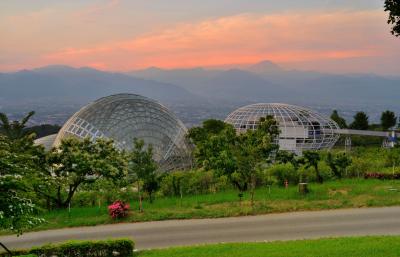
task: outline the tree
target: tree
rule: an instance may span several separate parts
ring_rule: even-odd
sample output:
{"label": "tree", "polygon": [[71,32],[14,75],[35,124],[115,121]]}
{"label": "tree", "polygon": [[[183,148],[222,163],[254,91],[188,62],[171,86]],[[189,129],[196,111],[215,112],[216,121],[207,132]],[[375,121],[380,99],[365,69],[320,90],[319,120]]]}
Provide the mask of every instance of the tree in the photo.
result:
{"label": "tree", "polygon": [[339,115],[337,110],[333,110],[332,114],[331,114],[330,118],[338,124],[341,129],[347,128],[346,120],[342,117]]}
{"label": "tree", "polygon": [[262,165],[266,163],[272,153],[278,151],[278,145],[273,142],[279,134],[279,129],[275,120],[272,116],[268,116],[265,118],[261,118],[256,130],[248,130],[244,133],[238,134],[233,152],[237,163],[237,169],[233,175],[233,179],[236,179],[238,183],[244,182],[250,186],[251,201],[252,207],[254,204],[254,195],[255,191],[257,174],[261,168]]}
{"label": "tree", "polygon": [[[276,156],[276,162],[284,164],[291,163],[295,171],[297,174],[300,167],[300,165],[304,164],[304,159],[300,157],[298,157],[295,153],[287,151],[278,151],[277,155]],[[303,180],[301,175],[300,173],[299,180],[301,183]]]}
{"label": "tree", "polygon": [[[233,152],[235,141],[237,137],[235,129],[230,125],[221,121],[204,121],[202,127],[194,127],[189,130],[188,136],[196,146],[193,153],[196,161],[196,165],[204,168],[207,170],[214,170],[219,175],[227,175],[231,182],[237,187],[243,188],[247,186],[237,185],[237,181],[232,179],[232,175],[235,171],[237,167]],[[223,126],[218,126],[219,129],[212,129],[206,124],[220,124],[222,122]]]}
{"label": "tree", "polygon": [[323,183],[323,179],[321,175],[320,174],[318,164],[320,160],[320,156],[318,152],[314,151],[305,151],[303,154],[304,162],[307,168],[313,167],[315,171],[316,175],[316,178],[317,182],[322,184]]}
{"label": "tree", "polygon": [[331,169],[334,174],[337,178],[341,179],[346,170],[347,167],[351,165],[352,161],[351,158],[346,155],[346,153],[340,153],[336,155],[331,154],[333,153],[328,153],[328,155],[326,161],[326,162]]}
{"label": "tree", "polygon": [[385,0],[384,9],[385,7],[385,12],[389,12],[388,23],[389,24],[393,24],[392,28],[391,33],[397,37],[400,36],[400,1],[398,0]]}
{"label": "tree", "polygon": [[367,130],[369,127],[369,120],[368,122],[369,117],[363,112],[357,112],[354,117],[354,120],[350,126],[351,129],[362,130]]}
{"label": "tree", "polygon": [[36,217],[36,207],[26,192],[30,182],[29,178],[35,174],[36,163],[35,162],[36,157],[29,153],[23,153],[16,151],[13,146],[13,142],[4,136],[0,135],[0,203],[0,228],[2,229],[16,231],[19,235],[26,229],[30,228],[37,225],[44,220]]}
{"label": "tree", "polygon": [[47,156],[47,167],[43,171],[41,175],[42,179],[35,189],[37,193],[44,196],[54,203],[57,208],[68,208],[75,193],[82,184],[92,183],[101,177],[114,179],[115,180],[123,177],[126,173],[126,160],[124,154],[118,151],[114,146],[111,140],[100,139],[93,141],[88,138],[81,140],[74,138],[69,138],[62,141],[60,146],[49,152]]}
{"label": "tree", "polygon": [[389,128],[394,127],[397,123],[397,117],[396,117],[394,112],[387,110],[383,112],[381,116],[381,125],[384,130],[388,130]]}
{"label": "tree", "polygon": [[140,185],[143,181],[143,188],[149,195],[150,201],[153,202],[152,196],[153,192],[158,189],[158,182],[156,178],[157,163],[153,159],[153,150],[151,145],[149,145],[146,150],[145,147],[144,140],[134,139],[134,146],[133,150],[129,153],[128,162],[128,171],[131,176],[136,176],[137,181],[137,185],[139,196],[139,208],[141,212],[143,211],[141,189]]}
{"label": "tree", "polygon": [[29,120],[35,113],[34,111],[30,111],[26,116],[21,119],[21,121],[14,121],[10,122],[10,121],[6,114],[2,113],[0,113],[0,133],[1,133],[8,137],[9,139],[14,140],[19,139],[23,137],[27,134],[27,131],[25,130],[26,124]]}

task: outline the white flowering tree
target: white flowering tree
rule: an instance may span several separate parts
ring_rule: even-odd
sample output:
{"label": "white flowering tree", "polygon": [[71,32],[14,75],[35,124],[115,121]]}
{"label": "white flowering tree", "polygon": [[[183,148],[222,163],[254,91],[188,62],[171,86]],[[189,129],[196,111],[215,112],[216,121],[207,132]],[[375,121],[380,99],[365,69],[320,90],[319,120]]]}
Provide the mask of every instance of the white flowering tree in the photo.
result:
{"label": "white flowering tree", "polygon": [[[35,166],[37,163],[37,157],[31,153],[28,147],[26,152],[21,152],[19,146],[22,144],[26,144],[26,142],[22,143],[18,140],[30,141],[30,138],[14,140],[11,140],[7,137],[0,135],[0,230],[10,230],[20,235],[24,230],[37,225],[43,221],[43,219],[36,217],[36,207],[29,198],[29,187],[28,183],[30,179],[35,173]],[[6,247],[0,243],[4,248]]]}

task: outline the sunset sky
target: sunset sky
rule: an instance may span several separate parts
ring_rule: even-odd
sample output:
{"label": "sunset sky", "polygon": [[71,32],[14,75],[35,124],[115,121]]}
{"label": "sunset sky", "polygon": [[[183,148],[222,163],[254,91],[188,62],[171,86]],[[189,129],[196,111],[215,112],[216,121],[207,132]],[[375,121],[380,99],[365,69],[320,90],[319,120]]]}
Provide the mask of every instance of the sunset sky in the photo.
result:
{"label": "sunset sky", "polygon": [[400,38],[396,38],[390,34],[390,26],[386,24],[387,15],[383,9],[383,0],[189,0],[71,0],[65,1],[43,0],[30,1],[24,0],[1,0],[0,5],[0,71],[13,71],[38,67],[54,64],[70,65],[75,67],[88,66],[102,70],[119,71],[127,71],[155,66],[163,68],[178,68],[231,66],[254,63],[264,60],[270,60],[287,68],[305,70],[347,73],[373,73],[387,75],[400,75]]}

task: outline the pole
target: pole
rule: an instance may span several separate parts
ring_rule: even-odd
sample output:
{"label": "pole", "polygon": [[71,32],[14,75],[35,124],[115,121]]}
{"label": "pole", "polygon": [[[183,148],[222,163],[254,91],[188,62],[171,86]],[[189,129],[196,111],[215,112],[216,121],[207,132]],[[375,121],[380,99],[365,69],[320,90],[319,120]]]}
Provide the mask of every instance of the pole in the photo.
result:
{"label": "pole", "polygon": [[8,254],[10,254],[11,257],[13,255],[11,251],[2,243],[0,241],[0,245],[5,249]]}

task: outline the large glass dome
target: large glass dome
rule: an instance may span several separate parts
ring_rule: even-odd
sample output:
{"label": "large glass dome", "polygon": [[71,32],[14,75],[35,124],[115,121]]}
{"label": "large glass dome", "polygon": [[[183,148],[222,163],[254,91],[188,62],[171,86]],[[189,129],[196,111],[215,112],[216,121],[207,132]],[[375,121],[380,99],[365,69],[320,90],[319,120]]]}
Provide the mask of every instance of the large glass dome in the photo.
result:
{"label": "large glass dome", "polygon": [[316,112],[306,108],[292,105],[277,103],[260,103],[242,107],[229,114],[225,121],[234,126],[238,133],[251,129],[255,129],[261,117],[265,117],[269,115],[273,116],[278,123],[281,132],[277,141],[281,150],[285,150],[292,151],[300,155],[303,150],[315,150],[333,147],[339,137],[337,133],[338,125],[333,121]]}
{"label": "large glass dome", "polygon": [[118,94],[102,98],[84,107],[72,116],[63,126],[55,139],[54,146],[58,146],[63,138],[70,137],[84,138],[89,137],[92,139],[101,138],[109,138],[114,140],[117,148],[129,150],[132,149],[134,138],[143,139],[147,145],[152,144],[154,151],[154,158],[160,165],[161,170],[167,171],[177,169],[182,169],[190,167],[191,163],[190,152],[190,146],[186,139],[187,130],[183,124],[174,114],[161,104],[151,99],[142,96],[131,94]]}

